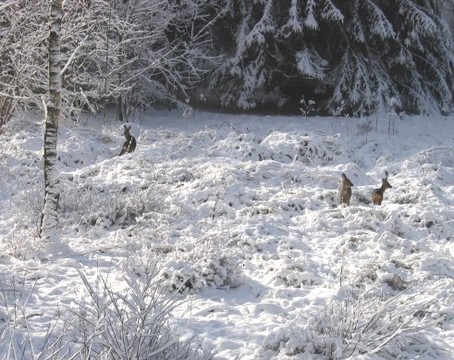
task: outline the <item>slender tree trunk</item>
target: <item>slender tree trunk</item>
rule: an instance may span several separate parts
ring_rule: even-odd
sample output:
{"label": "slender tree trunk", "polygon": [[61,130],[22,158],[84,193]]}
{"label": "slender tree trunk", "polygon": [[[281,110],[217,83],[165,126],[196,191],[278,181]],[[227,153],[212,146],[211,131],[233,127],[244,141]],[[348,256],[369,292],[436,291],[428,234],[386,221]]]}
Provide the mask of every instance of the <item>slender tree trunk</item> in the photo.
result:
{"label": "slender tree trunk", "polygon": [[63,15],[62,4],[62,0],[50,0],[50,14],[49,27],[48,50],[48,100],[46,106],[45,128],[44,141],[44,176],[45,184],[44,207],[41,222],[41,237],[47,245],[52,245],[59,241],[58,218],[59,184],[59,173],[57,167],[57,145],[58,129],[61,107],[61,73],[60,38],[62,15]]}

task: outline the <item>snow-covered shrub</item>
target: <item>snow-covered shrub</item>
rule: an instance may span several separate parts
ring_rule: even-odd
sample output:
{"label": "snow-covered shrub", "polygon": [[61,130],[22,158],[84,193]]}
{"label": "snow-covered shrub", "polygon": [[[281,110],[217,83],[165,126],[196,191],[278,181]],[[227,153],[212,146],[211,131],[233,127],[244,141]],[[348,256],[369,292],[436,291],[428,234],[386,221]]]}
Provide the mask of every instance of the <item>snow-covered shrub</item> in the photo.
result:
{"label": "snow-covered shrub", "polygon": [[211,359],[212,355],[201,348],[193,337],[186,340],[180,340],[176,330],[170,325],[169,318],[171,311],[179,305],[179,298],[175,295],[170,295],[162,288],[155,268],[149,268],[150,272],[142,272],[138,274],[131,268],[127,266],[125,279],[127,290],[123,292],[113,290],[108,278],[101,275],[95,284],[91,283],[82,271],[80,274],[89,296],[80,302],[73,312],[75,316],[73,332],[67,334],[72,342],[76,344],[84,358],[111,359],[170,359],[174,360],[191,359]]}
{"label": "snow-covered shrub", "polygon": [[[345,113],[346,111],[346,107],[345,100],[341,100],[336,106],[333,106],[328,109],[330,114],[335,117],[338,117],[346,115]],[[335,104],[331,104],[329,105],[333,105]]]}
{"label": "snow-covered shrub", "polygon": [[36,258],[42,249],[41,248],[43,245],[40,238],[38,237],[38,233],[34,229],[30,230],[14,230],[9,234],[3,238],[0,246],[1,254],[11,256],[17,259],[23,260],[27,260],[31,259]]}
{"label": "snow-covered shrub", "polygon": [[313,272],[309,263],[306,259],[296,258],[290,259],[283,259],[277,262],[279,263],[276,267],[276,278],[284,283],[287,287],[295,287],[299,288],[303,286],[319,285],[322,284],[322,279]]}
{"label": "snow-covered shrub", "polygon": [[358,135],[365,135],[371,132],[374,128],[373,124],[372,126],[372,121],[370,117],[368,117],[366,121],[358,124],[357,127],[357,131]]}
{"label": "snow-covered shrub", "polygon": [[271,333],[264,341],[265,349],[287,356],[302,354],[307,355],[316,354],[328,359],[338,359],[351,358],[366,354],[380,358],[395,358],[416,344],[424,346],[428,351],[432,351],[429,339],[424,336],[424,329],[432,326],[442,319],[440,315],[428,311],[434,299],[420,298],[416,295],[407,297],[405,293],[383,299],[369,290],[359,294],[348,292],[341,298],[335,298],[323,308],[315,309],[310,314],[305,313]]}
{"label": "snow-covered shrub", "polygon": [[127,226],[135,224],[145,215],[152,212],[166,212],[165,201],[165,192],[154,190],[152,186],[148,188],[138,188],[126,186],[119,188],[115,186],[104,187],[98,187],[93,184],[88,183],[77,187],[69,187],[67,192],[62,194],[60,204],[63,216],[65,218],[73,224],[79,224],[83,226],[100,226],[106,228],[113,226]]}
{"label": "snow-covered shrub", "polygon": [[207,360],[213,357],[210,351],[203,349],[197,339],[177,332],[170,322],[170,313],[181,303],[176,295],[170,295],[160,285],[155,269],[137,274],[129,267],[124,278],[127,290],[123,291],[115,291],[107,276],[98,274],[95,282],[90,281],[83,272],[79,271],[85,289],[84,295],[71,309],[61,308],[55,318],[51,318],[46,332],[42,333],[34,324],[34,317],[44,315],[32,311],[28,308],[27,301],[34,285],[24,281],[20,282],[16,280],[0,282],[0,357],[4,359],[51,359],[60,360],[73,358],[82,359],[133,359],[142,360],[146,359],[159,360]]}
{"label": "snow-covered shrub", "polygon": [[201,239],[199,243],[195,244],[193,248],[185,250],[181,249],[175,252],[174,259],[167,262],[160,272],[160,276],[163,280],[163,285],[173,292],[173,290],[194,292],[208,286],[226,287],[237,286],[239,281],[239,275],[238,257],[234,249],[226,249],[222,239],[217,239],[208,238]]}
{"label": "snow-covered shrub", "polygon": [[393,275],[393,276],[386,279],[385,280],[384,282],[392,289],[396,291],[402,291],[406,290],[409,286],[407,282],[404,280],[398,275]]}
{"label": "snow-covered shrub", "polygon": [[[13,324],[20,316],[21,311],[17,309],[22,306],[26,301],[26,300],[31,294],[31,290],[33,287],[33,282],[27,282],[24,277],[23,277],[18,274],[14,274],[3,272],[0,275],[0,323],[6,326],[8,323]],[[1,329],[0,334],[3,334],[4,328]]]}
{"label": "snow-covered shrub", "polygon": [[315,105],[316,105],[315,101],[311,99],[307,100],[305,98],[303,94],[300,99],[300,108],[301,113],[305,120],[307,120],[307,116],[312,113],[315,109]]}
{"label": "snow-covered shrub", "polygon": [[16,205],[17,207],[17,211],[21,215],[17,218],[21,220],[15,223],[18,227],[28,229],[30,230],[30,234],[34,233],[34,237],[38,236],[42,213],[44,205],[44,185],[38,181],[38,185],[32,185],[27,189],[20,193],[18,201]]}
{"label": "snow-covered shrub", "polygon": [[274,205],[267,202],[258,202],[258,203],[243,210],[239,212],[241,216],[245,215],[246,216],[251,217],[259,215],[267,215],[272,214],[277,212],[276,206],[272,206]]}
{"label": "snow-covered shrub", "polygon": [[225,157],[253,161],[259,159],[260,152],[263,151],[260,142],[261,140],[257,138],[257,135],[252,132],[244,133],[232,132],[227,135],[225,139],[220,139],[213,143],[208,150],[209,156]]}
{"label": "snow-covered shrub", "polygon": [[66,343],[64,337],[60,336],[68,331],[67,324],[61,319],[59,313],[52,323],[48,324],[47,328],[43,333],[35,327],[34,318],[43,316],[42,312],[31,309],[29,305],[29,300],[33,298],[33,292],[35,285],[35,280],[28,280],[26,276],[21,277],[16,275],[1,273],[0,276],[0,358],[13,360],[20,359],[66,359],[71,348],[72,344]]}
{"label": "snow-covered shrub", "polygon": [[296,133],[283,133],[274,131],[270,134],[260,143],[266,152],[259,154],[259,159],[264,160],[269,159],[284,163],[290,163],[294,161],[298,161],[308,164],[320,165],[329,163],[336,159],[350,158],[354,155],[344,147],[340,137],[332,136],[322,136],[315,134],[310,134],[304,135]]}

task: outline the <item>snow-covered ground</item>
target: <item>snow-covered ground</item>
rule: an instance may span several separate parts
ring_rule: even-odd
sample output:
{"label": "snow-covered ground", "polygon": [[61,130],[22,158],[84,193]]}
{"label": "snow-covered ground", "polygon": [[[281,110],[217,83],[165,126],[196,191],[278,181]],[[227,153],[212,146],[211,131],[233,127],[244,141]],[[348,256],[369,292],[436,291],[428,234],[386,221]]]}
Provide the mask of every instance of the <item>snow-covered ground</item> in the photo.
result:
{"label": "snow-covered ground", "polygon": [[[146,272],[147,265],[157,263],[160,286],[171,294],[177,288],[181,297],[170,321],[180,335],[196,335],[203,348],[212,350],[216,359],[383,359],[454,359],[454,118],[374,116],[370,118],[321,118],[195,113],[186,118],[176,113],[144,113],[130,123],[138,144],[136,153],[118,157],[123,141],[121,124],[105,118],[83,119],[78,124],[61,124],[59,146],[62,238],[58,253],[45,255],[36,236],[42,198],[42,127],[40,121],[26,117],[14,119],[0,130],[0,304],[2,355],[6,359],[5,330],[13,319],[16,333],[27,332],[38,347],[50,325],[81,302],[86,292],[80,273],[95,284],[104,275],[113,289],[126,295],[125,268],[133,268],[136,275]],[[338,205],[337,190],[343,172],[354,184],[350,207]],[[371,206],[370,194],[379,185],[387,170],[392,188],[385,192],[382,206]]]}

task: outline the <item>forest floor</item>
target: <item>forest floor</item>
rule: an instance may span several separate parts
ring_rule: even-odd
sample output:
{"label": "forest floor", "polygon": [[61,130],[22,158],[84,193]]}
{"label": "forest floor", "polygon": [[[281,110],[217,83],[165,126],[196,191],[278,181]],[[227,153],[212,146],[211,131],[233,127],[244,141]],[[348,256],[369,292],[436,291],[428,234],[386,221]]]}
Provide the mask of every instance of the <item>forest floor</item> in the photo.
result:
{"label": "forest floor", "polygon": [[[63,312],[80,304],[87,292],[81,272],[92,285],[104,277],[116,292],[128,294],[124,279],[130,268],[139,276],[152,264],[157,264],[156,276],[165,292],[179,291],[181,299],[168,320],[182,337],[195,336],[201,347],[213,351],[214,359],[443,359],[454,358],[454,132],[454,117],[423,117],[378,115],[368,118],[349,118],[236,115],[196,112],[188,117],[173,113],[142,113],[130,123],[138,144],[136,152],[118,157],[123,141],[122,124],[105,118],[87,118],[75,123],[63,122],[60,127],[59,145],[61,240],[48,255],[36,235],[42,203],[42,121],[28,117],[16,118],[0,130],[0,296],[1,358],[7,353],[5,329],[14,321],[14,336],[21,338],[26,331],[38,348],[52,323],[61,318]],[[343,172],[354,183],[350,207],[339,204],[336,192]],[[369,198],[373,189],[379,186],[387,170],[392,188],[385,192],[382,206],[373,206]]]}

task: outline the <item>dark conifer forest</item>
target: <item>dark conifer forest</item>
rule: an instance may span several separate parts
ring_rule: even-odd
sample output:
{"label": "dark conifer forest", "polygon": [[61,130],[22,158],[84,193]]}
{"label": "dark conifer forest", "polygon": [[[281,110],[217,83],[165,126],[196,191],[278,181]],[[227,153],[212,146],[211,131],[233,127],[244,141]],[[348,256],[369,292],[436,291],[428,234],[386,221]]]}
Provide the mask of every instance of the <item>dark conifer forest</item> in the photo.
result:
{"label": "dark conifer forest", "polygon": [[[308,111],[315,114],[348,115],[366,115],[381,110],[421,114],[433,112],[452,113],[453,104],[454,37],[451,30],[452,4],[446,0],[189,0],[158,1],[140,0],[66,0],[64,4],[62,39],[62,54],[63,108],[65,116],[76,116],[81,112],[96,112],[110,105],[116,105],[119,120],[125,121],[135,111],[148,108],[193,107],[242,112],[297,113]],[[46,85],[46,66],[47,1],[7,0],[0,7],[0,117],[4,123],[14,114],[15,109],[33,106],[41,108]]]}

